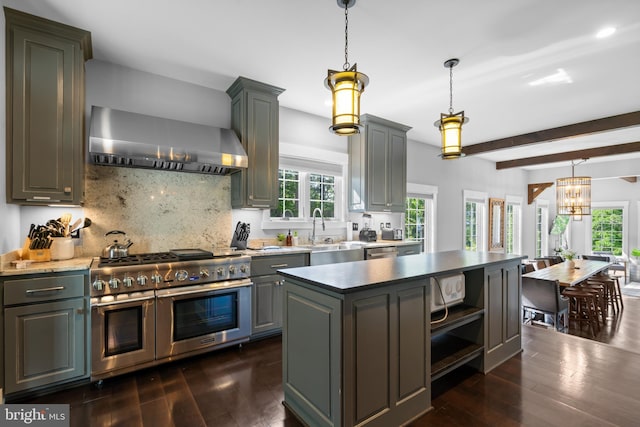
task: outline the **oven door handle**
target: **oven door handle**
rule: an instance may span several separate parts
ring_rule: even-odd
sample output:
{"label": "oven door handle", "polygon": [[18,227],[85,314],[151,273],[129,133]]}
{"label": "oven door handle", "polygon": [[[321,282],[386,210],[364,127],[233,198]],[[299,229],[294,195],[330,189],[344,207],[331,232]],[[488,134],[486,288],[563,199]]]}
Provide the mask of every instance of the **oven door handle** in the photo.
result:
{"label": "oven door handle", "polygon": [[148,296],[136,298],[132,298],[124,300],[116,300],[108,302],[92,303],[91,302],[91,307],[101,307],[110,306],[129,303],[136,302],[152,300],[156,297],[152,295]]}
{"label": "oven door handle", "polygon": [[156,293],[157,298],[165,298],[200,293],[215,291],[222,291],[240,288],[241,287],[251,286],[254,283],[249,279],[242,280],[238,280],[221,282],[217,282],[206,284],[181,287],[157,290]]}

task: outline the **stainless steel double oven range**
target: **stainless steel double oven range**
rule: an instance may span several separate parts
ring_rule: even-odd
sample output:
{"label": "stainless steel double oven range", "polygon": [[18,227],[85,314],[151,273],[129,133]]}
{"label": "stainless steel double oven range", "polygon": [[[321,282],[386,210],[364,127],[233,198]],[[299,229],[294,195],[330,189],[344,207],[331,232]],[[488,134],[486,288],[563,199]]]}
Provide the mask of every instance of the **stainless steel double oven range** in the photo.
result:
{"label": "stainless steel double oven range", "polygon": [[92,354],[91,381],[100,381],[105,378],[211,350],[212,348],[238,344],[249,340],[251,328],[251,301],[250,256],[213,256],[213,253],[197,249],[181,249],[168,252],[133,255],[116,259],[94,258],[91,267],[91,340]]}

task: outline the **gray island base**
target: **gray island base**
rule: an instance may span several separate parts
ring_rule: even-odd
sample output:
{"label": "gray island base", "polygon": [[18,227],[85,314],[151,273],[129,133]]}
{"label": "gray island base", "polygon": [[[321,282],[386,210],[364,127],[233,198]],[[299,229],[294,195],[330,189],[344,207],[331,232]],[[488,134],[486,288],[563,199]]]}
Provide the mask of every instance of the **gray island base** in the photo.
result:
{"label": "gray island base", "polygon": [[[465,364],[485,373],[521,351],[520,294],[521,290],[520,266],[523,256],[458,251],[450,251],[401,257],[285,269],[278,272],[284,276],[283,361],[284,404],[304,423],[311,426],[394,426],[406,424],[431,409],[431,382]],[[431,276],[441,277],[462,272],[465,278],[465,297],[463,303],[449,308],[446,320],[432,324],[432,319],[441,319],[445,311],[431,312]]]}

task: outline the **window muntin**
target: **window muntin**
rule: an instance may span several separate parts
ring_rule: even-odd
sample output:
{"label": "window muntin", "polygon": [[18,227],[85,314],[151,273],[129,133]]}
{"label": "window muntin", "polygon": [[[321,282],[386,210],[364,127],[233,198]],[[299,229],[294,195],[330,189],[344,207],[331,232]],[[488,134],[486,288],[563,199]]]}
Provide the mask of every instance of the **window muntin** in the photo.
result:
{"label": "window muntin", "polygon": [[313,212],[316,208],[320,208],[325,218],[335,218],[335,176],[311,173],[309,176],[309,202],[310,208],[309,212]]}
{"label": "window muntin", "polygon": [[535,238],[535,257],[548,256],[548,201],[542,201],[542,200],[536,203]]}
{"label": "window muntin", "polygon": [[282,220],[304,220],[311,218],[314,208],[321,208],[325,220],[334,220],[342,217],[341,211],[343,204],[340,199],[341,195],[342,177],[338,174],[325,173],[306,170],[302,167],[298,168],[294,167],[280,167],[278,177],[278,185],[279,191],[277,208],[269,210],[269,219],[273,221]]}
{"label": "window muntin", "polygon": [[505,248],[507,254],[522,254],[522,225],[522,200],[520,197],[507,195],[506,200],[505,223],[506,236],[505,237]]}
{"label": "window muntin", "polygon": [[471,251],[478,251],[478,233],[479,229],[478,224],[478,202],[466,202],[465,207],[465,249]]}
{"label": "window muntin", "polygon": [[463,246],[465,250],[482,252],[487,250],[486,238],[487,230],[487,224],[485,224],[486,212],[488,200],[488,195],[487,193],[468,190],[464,190],[463,205],[464,212],[463,237]]}

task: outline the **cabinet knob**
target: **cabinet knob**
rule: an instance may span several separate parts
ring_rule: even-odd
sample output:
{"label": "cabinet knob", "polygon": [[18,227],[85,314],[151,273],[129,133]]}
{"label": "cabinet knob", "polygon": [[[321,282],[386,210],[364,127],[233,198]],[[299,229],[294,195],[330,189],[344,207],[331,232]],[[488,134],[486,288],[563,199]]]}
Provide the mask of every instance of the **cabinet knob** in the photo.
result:
{"label": "cabinet knob", "polygon": [[72,190],[72,187],[68,186],[65,186],[64,189],[64,193],[67,194],[71,194]]}

